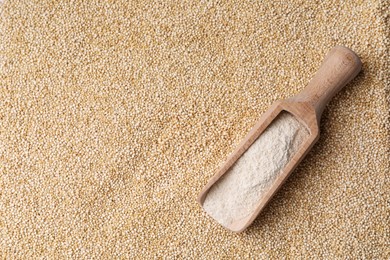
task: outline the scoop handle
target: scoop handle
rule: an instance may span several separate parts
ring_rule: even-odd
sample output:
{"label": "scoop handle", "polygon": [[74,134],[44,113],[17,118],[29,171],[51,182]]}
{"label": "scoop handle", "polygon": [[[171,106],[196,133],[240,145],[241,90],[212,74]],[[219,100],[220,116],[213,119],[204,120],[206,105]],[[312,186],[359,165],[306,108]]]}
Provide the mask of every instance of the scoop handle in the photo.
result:
{"label": "scoop handle", "polygon": [[358,56],[353,51],[346,47],[342,46],[336,46],[330,50],[324,59],[320,67],[305,89],[292,98],[292,100],[300,102],[307,102],[314,106],[318,118],[319,120],[326,105],[332,98],[336,94],[361,71],[362,64]]}

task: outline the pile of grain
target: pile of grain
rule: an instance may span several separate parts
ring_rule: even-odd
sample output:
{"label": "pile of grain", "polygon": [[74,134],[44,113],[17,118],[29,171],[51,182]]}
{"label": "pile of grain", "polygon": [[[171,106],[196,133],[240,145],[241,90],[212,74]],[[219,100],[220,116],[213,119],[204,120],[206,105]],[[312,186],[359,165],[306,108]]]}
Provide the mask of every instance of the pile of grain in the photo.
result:
{"label": "pile of grain", "polygon": [[[97,1],[6,1],[1,5],[0,38],[0,255],[5,258],[92,258],[135,257],[144,259],[160,256],[216,259],[237,257],[270,258],[286,257],[367,258],[389,259],[388,195],[389,149],[389,127],[388,4],[379,0],[365,1],[240,1],[157,1]],[[348,46],[359,54],[363,62],[363,72],[331,101],[324,114],[321,126],[322,135],[318,143],[265,210],[248,230],[241,234],[230,233],[207,217],[196,202],[197,194],[219,166],[273,101],[293,95],[304,88],[330,48],[338,44]]]}

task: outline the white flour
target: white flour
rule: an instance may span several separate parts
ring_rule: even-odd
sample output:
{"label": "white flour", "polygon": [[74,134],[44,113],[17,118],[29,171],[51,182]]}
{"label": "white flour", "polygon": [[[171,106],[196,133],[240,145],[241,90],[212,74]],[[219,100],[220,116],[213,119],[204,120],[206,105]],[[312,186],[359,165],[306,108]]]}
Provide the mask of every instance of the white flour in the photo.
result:
{"label": "white flour", "polygon": [[303,142],[309,135],[308,131],[292,114],[283,111],[267,128],[260,136],[224,175],[219,181],[212,186],[207,195],[203,205],[204,208],[208,214],[225,227],[230,225],[234,221],[244,218],[253,212],[257,204],[273,182],[300,147]]}

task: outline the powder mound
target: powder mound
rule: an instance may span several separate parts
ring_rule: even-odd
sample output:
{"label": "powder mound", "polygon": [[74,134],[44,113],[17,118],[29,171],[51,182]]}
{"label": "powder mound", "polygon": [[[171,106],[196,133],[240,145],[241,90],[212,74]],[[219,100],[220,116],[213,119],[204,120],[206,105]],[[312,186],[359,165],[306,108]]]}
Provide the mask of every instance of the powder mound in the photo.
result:
{"label": "powder mound", "polygon": [[308,131],[292,114],[282,111],[260,136],[223,176],[220,180],[211,187],[205,199],[203,206],[207,213],[213,217],[218,222],[226,227],[233,222],[246,217],[254,211],[257,204],[271,186],[273,182],[292,158],[309,135]]}

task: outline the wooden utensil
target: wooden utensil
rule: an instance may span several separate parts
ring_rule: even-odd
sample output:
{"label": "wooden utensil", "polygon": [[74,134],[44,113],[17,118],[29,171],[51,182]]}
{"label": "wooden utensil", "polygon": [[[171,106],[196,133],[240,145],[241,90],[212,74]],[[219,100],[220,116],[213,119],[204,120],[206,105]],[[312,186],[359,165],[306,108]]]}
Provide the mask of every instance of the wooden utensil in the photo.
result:
{"label": "wooden utensil", "polygon": [[286,111],[294,116],[309,130],[310,135],[302,144],[296,153],[282,170],[269,189],[261,198],[252,214],[242,219],[235,221],[226,228],[235,232],[241,232],[250,225],[291,173],[313,146],[319,138],[319,127],[321,116],[326,105],[334,95],[358,74],[361,69],[361,62],[357,55],[351,50],[342,46],[336,46],[327,54],[319,69],[305,89],[296,95],[288,99],[275,102],[262,116],[233,153],[228,158],[199,194],[198,201],[202,207],[210,189],[233,165],[265,130],[270,124],[282,111]]}

